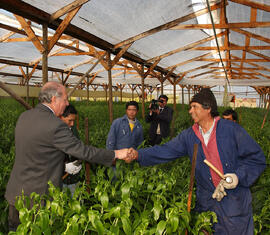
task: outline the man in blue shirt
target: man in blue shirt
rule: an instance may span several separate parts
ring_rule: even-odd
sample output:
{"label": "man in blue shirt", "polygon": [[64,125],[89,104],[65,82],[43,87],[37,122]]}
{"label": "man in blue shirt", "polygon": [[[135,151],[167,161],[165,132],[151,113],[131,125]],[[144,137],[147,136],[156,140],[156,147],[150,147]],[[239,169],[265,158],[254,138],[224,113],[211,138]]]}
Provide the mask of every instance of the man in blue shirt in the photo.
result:
{"label": "man in blue shirt", "polygon": [[138,103],[135,101],[131,101],[126,104],[126,113],[124,116],[113,121],[107,139],[106,144],[106,148],[111,150],[115,150],[125,148],[131,148],[137,149],[137,148],[143,141],[143,131],[142,126],[138,120],[136,118],[139,108]]}
{"label": "man in blue shirt", "polygon": [[[241,126],[234,122],[222,119],[218,116],[216,99],[209,88],[203,88],[200,92],[194,95],[190,103],[190,108],[189,112],[194,122],[193,126],[183,131],[176,137],[172,140],[161,146],[156,145],[150,148],[141,149],[137,151],[130,149],[130,155],[133,155],[133,159],[137,159],[141,166],[150,166],[175,160],[179,157],[189,155],[191,162],[194,149],[194,144],[198,144],[198,149],[195,172],[196,184],[196,205],[195,209],[199,212],[208,211],[212,211],[216,213],[219,222],[213,225],[214,235],[253,235],[254,231],[252,209],[252,199],[249,187],[256,181],[266,167],[266,163],[264,153],[260,147],[248,134]],[[220,174],[218,174],[204,162],[207,160],[219,170]],[[220,175],[223,175],[222,180]]]}

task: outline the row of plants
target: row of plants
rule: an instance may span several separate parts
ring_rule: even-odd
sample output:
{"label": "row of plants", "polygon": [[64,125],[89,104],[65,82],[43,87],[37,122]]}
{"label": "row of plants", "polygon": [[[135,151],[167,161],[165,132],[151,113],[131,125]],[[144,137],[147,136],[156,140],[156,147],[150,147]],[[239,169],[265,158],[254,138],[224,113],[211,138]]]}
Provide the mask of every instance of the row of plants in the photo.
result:
{"label": "row of plants", "polygon": [[[139,167],[137,163],[125,164],[121,161],[117,162],[118,173],[116,181],[112,181],[113,174],[112,169],[91,164],[91,176],[89,189],[83,181],[72,199],[69,192],[64,192],[50,184],[49,195],[40,196],[33,193],[30,199],[35,201],[34,207],[29,208],[29,198],[22,196],[17,202],[17,207],[20,211],[20,218],[22,223],[15,234],[83,234],[88,233],[99,234],[182,234],[187,230],[191,234],[199,234],[202,229],[211,232],[211,225],[217,220],[214,213],[207,212],[199,214],[194,212],[187,213],[187,202],[190,168],[190,164],[188,158],[182,158],[174,162],[153,167]],[[0,208],[2,212],[0,216],[0,231],[7,234],[7,219],[8,205],[4,198],[5,187],[14,161],[14,131],[17,118],[25,109],[11,99],[0,99],[0,109],[5,111],[0,113],[0,157],[1,161],[0,170]],[[84,118],[89,118],[89,138],[92,145],[103,148],[105,147],[106,139],[110,126],[108,118],[108,107],[106,102],[92,102],[88,105],[84,102],[73,102],[79,113],[79,133],[82,140],[84,140]],[[252,188],[255,229],[256,234],[266,234],[269,230],[270,209],[269,202],[270,172],[268,167]],[[270,132],[269,121],[267,121],[264,129],[260,129],[265,111],[261,109],[240,108],[236,110],[241,117],[241,124],[260,145],[266,155],[268,165],[270,156]],[[175,135],[192,125],[188,112],[188,106],[177,105],[178,114],[174,118],[173,134]],[[114,103],[114,118],[122,116],[125,112],[125,103]],[[140,110],[138,117],[144,128],[145,141],[141,147],[147,147],[147,132],[149,125],[142,119]],[[193,192],[193,206],[196,199]],[[220,114],[225,108],[219,108]],[[90,195],[86,190],[90,190]]]}

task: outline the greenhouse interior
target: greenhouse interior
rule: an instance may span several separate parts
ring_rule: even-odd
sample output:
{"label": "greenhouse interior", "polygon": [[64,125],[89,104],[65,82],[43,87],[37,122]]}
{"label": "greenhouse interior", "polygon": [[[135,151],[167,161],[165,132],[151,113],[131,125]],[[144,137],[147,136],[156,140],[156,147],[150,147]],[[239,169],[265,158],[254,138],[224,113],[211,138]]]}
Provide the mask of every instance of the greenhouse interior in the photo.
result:
{"label": "greenhouse interior", "polygon": [[[254,234],[270,234],[269,167],[270,159],[270,120],[269,116],[270,96],[270,15],[270,0],[118,0],[114,1],[98,0],[0,0],[0,7],[0,127],[1,191],[1,201],[0,234],[8,234],[8,225],[9,204],[5,198],[5,192],[16,154],[15,145],[15,129],[18,118],[24,111],[35,109],[41,89],[48,82],[57,82],[65,87],[68,99],[77,109],[76,124],[79,137],[84,143],[100,148],[106,148],[106,141],[113,121],[125,115],[127,102],[136,101],[139,105],[137,118],[142,125],[144,140],[138,149],[150,147],[148,133],[150,126],[147,120],[150,105],[163,95],[167,96],[168,105],[173,113],[169,135],[160,143],[165,144],[179,135],[187,128],[193,125],[190,115],[190,103],[203,89],[209,88],[215,97],[220,114],[227,109],[235,110],[238,114],[238,124],[258,143],[265,157],[266,167],[261,176],[249,185],[252,196]],[[199,188],[199,182],[190,190],[192,179],[193,160],[184,158],[152,167],[142,167],[135,161],[128,165],[121,161],[117,161],[117,182],[112,181],[114,171],[110,168],[84,162],[81,177],[87,176],[72,198],[49,182],[49,195],[47,199],[33,194],[31,200],[39,206],[30,208],[24,195],[16,202],[21,224],[16,231],[9,234],[222,234],[214,231],[213,226],[220,219],[211,211],[195,212],[195,188]],[[193,189],[191,211],[187,207],[188,195]],[[46,201],[44,209],[42,200]],[[239,234],[233,232],[223,234]]]}

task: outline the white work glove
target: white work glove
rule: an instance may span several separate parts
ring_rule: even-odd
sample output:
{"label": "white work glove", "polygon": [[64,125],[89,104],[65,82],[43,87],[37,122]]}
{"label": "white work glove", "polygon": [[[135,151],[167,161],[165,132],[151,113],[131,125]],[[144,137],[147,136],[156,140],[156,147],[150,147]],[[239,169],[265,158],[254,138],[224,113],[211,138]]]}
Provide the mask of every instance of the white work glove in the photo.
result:
{"label": "white work glove", "polygon": [[221,180],[219,184],[217,186],[213,194],[212,193],[212,198],[218,200],[216,201],[220,201],[224,198],[223,197],[227,195],[227,193],[225,191],[223,184],[224,184],[224,180]]}
{"label": "white work glove", "polygon": [[73,163],[76,162],[75,160],[74,162],[66,163],[65,166],[65,172],[68,172],[66,173],[74,175],[78,173],[79,173],[80,169],[81,171],[82,166],[81,164],[78,166],[77,166]]}
{"label": "white work glove", "polygon": [[226,180],[225,179],[223,184],[224,188],[228,189],[232,189],[236,188],[236,187],[238,184],[238,178],[236,174],[232,173],[227,173],[229,174],[225,174],[224,176]]}
{"label": "white work glove", "polygon": [[218,200],[216,201],[220,201],[224,198],[223,197],[227,195],[227,192],[226,194],[225,189],[235,189],[238,184],[238,178],[236,174],[232,173],[229,173],[224,175],[225,179],[224,181],[223,178],[217,186],[212,196],[212,198]]}

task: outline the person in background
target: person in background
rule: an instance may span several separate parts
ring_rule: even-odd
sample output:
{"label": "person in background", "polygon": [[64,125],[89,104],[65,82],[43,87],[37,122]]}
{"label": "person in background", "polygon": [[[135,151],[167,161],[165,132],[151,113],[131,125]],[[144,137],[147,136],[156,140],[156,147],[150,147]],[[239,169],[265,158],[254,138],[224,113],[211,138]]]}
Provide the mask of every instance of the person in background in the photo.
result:
{"label": "person in background", "polygon": [[[106,148],[112,150],[116,150],[124,148],[132,148],[137,149],[139,145],[143,142],[143,129],[141,123],[135,118],[139,110],[139,104],[135,101],[131,101],[126,103],[126,113],[124,116],[114,120],[109,131],[106,142]],[[113,181],[117,180],[116,165],[115,161],[112,167],[114,174]]]}
{"label": "person in background", "polygon": [[141,124],[136,118],[136,116],[139,110],[139,106],[137,102],[135,101],[130,101],[126,103],[126,113],[124,116],[114,120],[109,131],[106,142],[106,148],[112,150],[116,150],[124,148],[131,148],[137,149],[137,148],[143,141],[143,129]]}
{"label": "person in background", "polygon": [[237,112],[232,109],[229,109],[225,110],[222,114],[222,118],[225,119],[230,120],[236,122],[238,122],[238,116]]}
{"label": "person in background", "polygon": [[70,155],[85,161],[111,166],[115,159],[128,159],[127,153],[128,149],[117,150],[113,151],[84,145],[79,139],[75,137],[69,127],[59,118],[63,113],[65,109],[69,104],[67,94],[65,88],[62,84],[55,82],[47,82],[41,89],[39,96],[40,103],[35,108],[23,112],[18,119],[15,130],[15,147],[16,151],[15,160],[6,188],[5,197],[9,204],[9,214],[8,219],[10,231],[15,231],[20,223],[19,218],[19,214],[15,207],[16,197],[21,195],[23,190],[25,196],[29,196],[33,191],[41,195],[48,193],[48,181],[51,181],[55,187],[62,187],[62,177],[64,169],[64,161],[66,155]]}
{"label": "person in background", "polygon": [[[63,188],[69,188],[72,195],[72,197],[75,191],[76,185],[80,180],[80,171],[82,167],[81,162],[82,161],[70,155],[66,155],[65,160],[65,173],[63,177]],[[76,119],[77,111],[73,105],[69,104],[65,109],[63,113],[60,117],[61,120],[66,123],[74,135],[79,139],[78,133],[76,128],[74,124]]]}
{"label": "person in background", "polygon": [[[140,165],[145,166],[149,166],[172,161],[182,156],[188,155],[191,162],[194,149],[194,145],[198,144],[197,158],[195,171],[196,187],[196,204],[195,209],[199,212],[212,211],[216,213],[218,222],[213,225],[214,234],[219,235],[254,235],[254,230],[252,208],[252,200],[251,193],[249,188],[258,178],[266,167],[265,157],[261,148],[248,134],[241,126],[234,122],[228,121],[220,118],[218,113],[216,100],[213,94],[209,88],[203,88],[200,92],[194,95],[190,103],[190,108],[189,112],[195,124],[182,132],[175,138],[163,145],[137,150],[129,149],[130,158],[137,159]],[[224,179],[206,165],[204,161],[206,159],[217,168],[224,177]]]}
{"label": "person in background", "polygon": [[151,146],[153,146],[161,143],[162,139],[168,137],[170,133],[170,124],[172,120],[173,116],[173,110],[169,107],[167,105],[168,97],[165,95],[160,95],[158,99],[158,107],[154,107],[153,103],[152,102],[149,106],[149,113],[146,117],[146,122],[151,123],[150,125],[149,134],[149,142]]}

